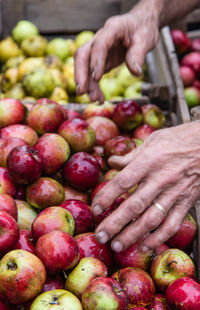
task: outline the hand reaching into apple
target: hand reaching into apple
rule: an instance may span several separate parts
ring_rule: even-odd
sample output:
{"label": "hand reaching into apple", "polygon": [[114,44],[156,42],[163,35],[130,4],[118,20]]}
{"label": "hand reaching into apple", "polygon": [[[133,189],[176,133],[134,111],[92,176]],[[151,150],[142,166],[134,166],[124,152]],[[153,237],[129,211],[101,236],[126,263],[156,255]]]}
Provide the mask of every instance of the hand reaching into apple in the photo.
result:
{"label": "hand reaching into apple", "polygon": [[[93,212],[95,216],[101,213],[111,205],[118,196],[131,189],[134,185],[138,184],[136,191],[128,198],[109,216],[100,223],[96,230],[96,238],[101,243],[105,243],[112,239],[111,246],[114,251],[119,252],[123,250],[141,238],[144,238],[142,246],[142,250],[146,252],[159,246],[177,232],[185,216],[189,210],[197,200],[200,195],[200,121],[156,131],[146,138],[144,143],[123,157],[121,156],[111,156],[108,163],[113,167],[118,169],[122,169],[95,197],[92,204]],[[162,208],[156,207],[156,203],[160,204]]]}

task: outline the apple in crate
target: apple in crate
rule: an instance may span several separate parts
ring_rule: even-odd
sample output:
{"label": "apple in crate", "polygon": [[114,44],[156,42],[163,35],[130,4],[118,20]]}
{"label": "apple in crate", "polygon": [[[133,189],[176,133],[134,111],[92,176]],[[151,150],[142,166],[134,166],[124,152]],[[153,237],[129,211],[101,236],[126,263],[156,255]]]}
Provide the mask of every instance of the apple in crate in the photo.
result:
{"label": "apple in crate", "polygon": [[83,118],[82,114],[77,111],[73,110],[74,109],[69,109],[66,104],[65,115],[66,113],[66,120],[71,120],[75,118],[83,119]]}
{"label": "apple in crate", "polygon": [[64,288],[64,284],[62,278],[59,276],[53,275],[55,276],[47,276],[46,281],[43,288],[42,292],[52,291],[53,290],[58,289],[62,289]]}
{"label": "apple in crate", "polygon": [[69,234],[63,231],[54,230],[50,232],[41,236],[38,240],[35,249],[36,254],[40,259],[43,263],[46,269],[49,274],[55,274],[63,270],[67,270],[72,268],[78,263],[79,259],[79,251],[76,240]]}
{"label": "apple in crate", "polygon": [[166,299],[164,295],[160,294],[157,293],[157,295],[156,293],[153,299],[153,302],[152,303],[148,309],[151,310],[170,310],[166,302]]}
{"label": "apple in crate", "polygon": [[25,109],[21,102],[19,100],[12,98],[2,98],[4,99],[0,99],[0,125],[1,127],[5,127],[14,124],[21,123],[25,118]]}
{"label": "apple in crate", "polygon": [[46,280],[46,272],[44,266],[38,257],[27,251],[21,250],[14,250],[9,252],[1,259],[0,264],[0,294],[4,300],[5,299],[14,304],[21,304],[26,302],[32,299],[38,295],[42,289]]}
{"label": "apple in crate", "polygon": [[2,139],[14,138],[18,138],[24,140],[25,142],[31,146],[33,146],[38,140],[38,136],[36,132],[31,128],[29,126],[20,124],[15,124],[17,125],[11,125],[2,129],[1,131],[1,135]]}
{"label": "apple in crate", "polygon": [[81,299],[84,309],[91,310],[111,309],[115,310],[127,310],[128,308],[128,299],[126,293],[117,281],[111,278],[102,277],[98,277],[91,282],[90,283],[85,290],[82,295]]}
{"label": "apple in crate", "polygon": [[106,161],[104,151],[104,147],[102,146],[94,146],[93,151],[91,154],[92,156],[96,158],[101,168],[101,170],[106,171],[110,170],[109,169],[108,165]]}
{"label": "apple in crate", "polygon": [[114,110],[114,105],[111,103],[107,101],[105,101],[104,104],[100,105],[96,104],[89,104],[85,109],[83,112],[83,118],[86,119],[87,119],[94,116],[100,116],[110,118],[112,117],[112,114]]}
{"label": "apple in crate", "polygon": [[140,126],[136,129],[135,130],[133,136],[134,139],[140,140],[144,141],[149,135],[155,131],[155,129],[149,125],[148,124],[144,124]]}
{"label": "apple in crate", "polygon": [[180,66],[180,73],[184,86],[184,87],[191,86],[194,82],[196,78],[195,71],[194,73],[193,69],[187,66]]}
{"label": "apple in crate", "polygon": [[25,250],[34,254],[34,253],[33,236],[31,231],[27,230],[20,230],[20,234],[19,239],[15,247],[15,249],[18,249]]}
{"label": "apple in crate", "polygon": [[191,108],[200,104],[200,91],[197,87],[193,86],[192,86],[185,88],[184,92],[185,98],[189,108]]}
{"label": "apple in crate", "polygon": [[155,284],[159,291],[165,291],[169,285],[171,283],[177,279],[183,277],[194,277],[195,275],[195,267],[193,262],[191,258],[184,252],[178,249],[170,249],[163,252],[154,258],[150,268],[151,275],[153,279]]}
{"label": "apple in crate", "polygon": [[20,230],[31,230],[31,227],[34,220],[37,216],[37,212],[36,209],[35,209],[26,202],[22,200],[15,200],[16,202],[18,213],[18,225]]}
{"label": "apple in crate", "polygon": [[0,147],[1,154],[0,161],[0,165],[4,167],[7,167],[7,158],[10,151],[14,148],[18,146],[23,146],[21,145],[28,146],[28,144],[23,140],[19,138],[6,138],[8,139],[4,139],[3,142]]}
{"label": "apple in crate", "polygon": [[185,32],[180,30],[181,29],[173,29],[171,32],[172,37],[176,50],[179,56],[180,55],[181,55],[188,51],[190,47],[190,43],[191,45],[189,38]]}
{"label": "apple in crate", "polygon": [[176,279],[173,283],[169,285],[166,292],[166,296],[167,302],[172,309],[191,310],[199,310],[200,304],[200,286],[195,280],[188,277],[181,277],[183,278]]}
{"label": "apple in crate", "polygon": [[187,66],[193,69],[193,70],[196,74],[198,78],[200,75],[200,52],[191,52],[186,55],[185,55],[181,61],[181,65],[183,66]]}
{"label": "apple in crate", "polygon": [[17,243],[19,239],[19,229],[17,223],[13,217],[11,215],[4,211],[0,211],[0,256],[4,255],[6,252],[10,251],[15,248],[15,246]]}
{"label": "apple in crate", "polygon": [[155,129],[159,129],[163,127],[165,124],[166,120],[164,115],[161,109],[157,106],[153,104],[149,104],[142,106],[143,120],[144,123],[150,126]]}
{"label": "apple in crate", "polygon": [[65,288],[74,294],[79,298],[80,298],[84,291],[91,281],[98,277],[106,277],[107,275],[107,268],[104,264],[104,263],[97,259],[93,257],[86,257],[81,259],[79,263],[68,276],[66,281]]}
{"label": "apple in crate", "polygon": [[197,39],[192,40],[191,45],[191,50],[194,51],[200,52],[200,38],[195,38]]}
{"label": "apple in crate", "polygon": [[88,203],[89,199],[88,194],[87,192],[81,192],[73,188],[68,185],[64,185],[64,192],[65,196],[64,200],[68,200],[73,199],[79,200],[83,202]]}
{"label": "apple in crate", "polygon": [[8,173],[8,170],[6,168],[2,167],[0,167],[0,194],[7,194],[13,197],[16,195],[16,191],[17,191],[16,187]]}
{"label": "apple in crate", "polygon": [[17,221],[18,217],[18,212],[16,203],[14,199],[10,196],[6,194],[0,194],[0,210],[3,211],[7,212],[9,214]]}
{"label": "apple in crate", "polygon": [[166,244],[162,244],[157,248],[156,247],[155,252],[156,256],[169,249],[169,248]]}
{"label": "apple in crate", "polygon": [[128,137],[121,136],[117,136],[107,141],[104,148],[106,157],[109,157],[114,155],[121,156],[126,154],[133,150],[136,146],[134,140]]}

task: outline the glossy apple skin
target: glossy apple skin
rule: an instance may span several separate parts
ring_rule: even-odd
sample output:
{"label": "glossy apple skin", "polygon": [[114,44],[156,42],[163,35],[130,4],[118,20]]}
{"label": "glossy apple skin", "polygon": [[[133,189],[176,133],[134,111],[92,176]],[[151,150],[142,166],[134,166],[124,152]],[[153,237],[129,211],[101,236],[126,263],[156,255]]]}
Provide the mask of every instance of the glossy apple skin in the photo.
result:
{"label": "glossy apple skin", "polygon": [[75,118],[83,119],[83,116],[81,115],[82,114],[72,109],[67,108],[67,105],[65,110],[66,115],[66,119],[69,120],[71,120]]}
{"label": "glossy apple skin", "polygon": [[142,105],[143,121],[144,123],[149,125],[150,126],[155,129],[159,129],[163,127],[165,124],[166,120],[164,115],[161,109],[157,106],[153,104],[148,104],[143,106]]}
{"label": "glossy apple skin", "polygon": [[188,277],[184,277],[174,281],[171,285],[169,285],[167,289],[166,294],[167,303],[172,307],[176,309],[185,310],[199,310],[200,300],[200,285],[194,280]]}
{"label": "glossy apple skin", "polygon": [[156,256],[151,264],[150,270],[151,276],[153,279],[155,284],[159,290],[159,291],[163,292],[167,289],[168,285],[174,281],[175,280],[182,277],[194,277],[195,275],[195,267],[193,262],[189,256],[184,252],[178,249],[169,249]]}
{"label": "glossy apple skin", "polygon": [[20,101],[16,99],[10,98],[2,98],[4,99],[0,99],[0,125],[1,127],[5,127],[14,124],[21,123],[25,118],[25,109]]}
{"label": "glossy apple skin", "polygon": [[93,148],[93,152],[90,154],[94,157],[95,157],[98,162],[100,166],[102,171],[108,171],[109,169],[108,165],[106,161],[104,151],[104,147],[102,146],[94,146]]}
{"label": "glossy apple skin", "polygon": [[23,140],[19,138],[9,138],[4,140],[3,139],[3,143],[0,147],[1,154],[0,165],[4,167],[7,167],[7,158],[10,151],[17,146],[21,146],[24,145],[28,146],[28,144]]}
{"label": "glossy apple skin", "polygon": [[165,296],[161,294],[155,294],[153,301],[149,308],[149,310],[170,310],[168,306],[167,305]]}
{"label": "glossy apple skin", "polygon": [[6,194],[0,194],[0,210],[3,211],[7,212],[9,214],[14,217],[14,218],[17,222],[18,216],[18,212],[16,203],[14,199],[10,196]]}
{"label": "glossy apple skin", "polygon": [[50,232],[41,236],[38,240],[35,249],[36,254],[40,259],[43,263],[46,269],[49,274],[55,274],[63,270],[67,270],[72,268],[78,263],[79,259],[79,250],[75,239],[69,234],[63,231],[54,230]]}
{"label": "glossy apple skin", "polygon": [[183,83],[184,87],[191,86],[194,82],[196,78],[195,72],[190,67],[186,66],[180,66],[180,73]]}
{"label": "glossy apple skin", "polygon": [[131,151],[136,147],[135,144],[135,143],[132,138],[120,136],[117,136],[107,141],[104,148],[105,150],[105,154],[107,158],[114,155],[120,156],[125,155]]}
{"label": "glossy apple skin", "polygon": [[96,309],[100,310],[101,309],[106,309],[127,310],[128,308],[128,299],[126,294],[122,289],[119,283],[113,279],[111,278],[101,277],[97,277],[99,278],[94,279],[87,287],[83,293],[81,299],[84,309],[91,310]]}
{"label": "glossy apple skin", "polygon": [[16,187],[8,173],[8,172],[7,168],[1,167],[0,168],[0,194],[7,194],[11,196],[11,197],[15,197],[16,193]]}
{"label": "glossy apple skin", "polygon": [[51,207],[47,208],[41,212],[39,214],[34,221],[32,225],[32,231],[35,242],[36,241],[43,235],[48,233],[53,230],[59,230],[63,231],[72,235],[74,234],[74,220],[71,213],[67,210],[63,208],[56,206],[55,207]]}
{"label": "glossy apple skin", "polygon": [[83,192],[81,192],[67,185],[64,185],[64,190],[65,196],[64,200],[74,199],[79,200],[83,202],[88,203],[89,199],[88,194]]}
{"label": "glossy apple skin", "polygon": [[115,261],[117,265],[119,268],[132,267],[141,268],[139,269],[147,270],[149,266],[153,255],[153,251],[150,251],[146,253],[143,253],[141,250],[141,242],[136,242],[125,250],[119,253],[115,253]]}
{"label": "glossy apple skin", "polygon": [[172,37],[176,50],[179,56],[180,55],[181,55],[188,51],[190,47],[190,41],[186,33],[178,29],[173,29],[171,32]]}
{"label": "glossy apple skin", "polygon": [[36,209],[35,209],[26,202],[22,200],[15,200],[17,206],[18,214],[18,225],[20,230],[31,230],[32,224],[34,220],[37,216],[37,212]]}
{"label": "glossy apple skin", "polygon": [[100,175],[100,167],[96,159],[92,156],[91,155],[84,152],[79,152],[75,154],[74,154],[65,165],[64,168],[63,172],[64,178],[68,184],[77,189],[83,191],[92,188],[97,185]]}
{"label": "glossy apple skin", "polygon": [[107,244],[102,245],[96,241],[94,233],[86,233],[78,235],[75,238],[77,242],[79,249],[80,255],[80,259],[84,258],[85,257],[94,257],[98,259],[104,263],[107,267],[108,269],[112,269],[113,265],[113,256],[112,252]]}
{"label": "glossy apple skin", "polygon": [[165,251],[169,249],[169,247],[165,244],[160,245],[158,248],[155,249],[155,255],[158,255]]}
{"label": "glossy apple skin", "polygon": [[43,292],[51,291],[57,289],[62,289],[64,288],[63,279],[62,281],[61,277],[57,276],[47,276],[47,278],[42,291]]}
{"label": "glossy apple skin", "polygon": [[0,211],[0,256],[4,255],[7,252],[12,250],[15,246],[18,241],[19,237],[19,229],[17,223],[13,217],[6,212],[4,211]]}
{"label": "glossy apple skin", "polygon": [[42,310],[59,309],[82,310],[83,310],[82,306],[78,298],[71,293],[65,290],[60,289],[56,289],[56,290],[49,291],[41,294],[35,298],[31,305],[29,310]]}
{"label": "glossy apple skin", "polygon": [[28,144],[31,146],[32,146],[36,143],[38,139],[38,135],[37,134],[33,129],[26,125],[22,124],[17,124],[15,125],[11,125],[2,129],[1,131],[1,135],[2,139],[15,138],[19,138],[23,140]]}
{"label": "glossy apple skin", "polygon": [[200,74],[200,52],[192,52],[190,53],[183,57],[183,58],[181,62],[182,67],[183,66],[187,66],[193,69],[193,70],[197,75],[199,78]]}
{"label": "glossy apple skin", "polygon": [[8,172],[12,179],[16,184],[27,184],[31,183],[40,177],[40,176],[42,172],[43,165],[42,160],[35,149],[29,146],[22,145],[14,148],[8,155],[7,162],[7,166]]}
{"label": "glossy apple skin", "polygon": [[94,130],[91,126],[90,127],[86,121],[78,118],[73,118],[75,119],[64,121],[66,122],[62,123],[58,130],[58,134],[62,136],[69,144],[72,151],[75,152],[79,152],[84,151],[82,152],[87,152],[91,151],[96,141],[96,135]]}
{"label": "glossy apple skin", "polygon": [[91,104],[87,106],[83,112],[83,118],[86,119],[87,119],[94,116],[100,116],[104,117],[111,118],[114,110],[114,106],[113,104],[109,102],[105,102],[105,103],[101,105],[95,104]]}
{"label": "glossy apple skin", "polygon": [[119,282],[121,286],[126,292],[128,296],[129,304],[129,308],[138,306],[145,306],[143,307],[150,305],[153,299],[155,292],[155,287],[153,281],[148,273],[143,270],[136,268],[129,267],[120,270],[116,272],[116,273],[112,275],[112,278]]}
{"label": "glossy apple skin", "polygon": [[142,122],[143,118],[143,116],[141,108],[138,104],[138,103],[132,100],[126,100],[121,102],[115,107],[112,118],[114,121],[119,127],[120,128],[124,130],[132,130],[139,126]]}
{"label": "glossy apple skin", "polygon": [[177,233],[173,236],[166,242],[169,247],[173,248],[177,248],[181,250],[185,250],[189,248],[191,246],[196,234],[197,228],[197,224],[189,212],[186,217],[184,219]]}
{"label": "glossy apple skin", "polygon": [[136,139],[144,141],[147,137],[155,131],[155,129],[149,125],[148,124],[144,124],[140,126],[134,131],[133,138]]}
{"label": "glossy apple skin", "polygon": [[27,230],[20,230],[20,234],[19,239],[15,247],[15,249],[18,249],[25,250],[34,254],[34,253],[33,236],[31,231]]}
{"label": "glossy apple skin", "polygon": [[109,181],[114,178],[114,177],[118,172],[119,174],[119,170],[115,169],[110,169],[109,171],[105,173],[104,177],[104,181]]}
{"label": "glossy apple skin", "polygon": [[14,250],[9,252],[1,259],[0,264],[0,292],[1,296],[10,302],[14,304],[22,304],[32,299],[38,295],[42,289],[46,280],[46,272],[44,266],[40,260],[36,256],[31,253],[27,251],[21,250]]}
{"label": "glossy apple skin", "polygon": [[92,231],[94,230],[94,224],[91,209],[89,205],[81,201],[70,199],[72,200],[67,200],[60,204],[61,207],[69,211],[72,215],[75,222],[75,235],[76,235]]}
{"label": "glossy apple skin", "polygon": [[36,104],[33,108],[29,113],[27,119],[27,124],[39,134],[41,135],[45,133],[52,132],[56,132],[58,128],[65,119],[62,111],[58,104]]}
{"label": "glossy apple skin", "polygon": [[50,178],[45,177],[41,177],[33,183],[26,188],[26,201],[32,206],[39,209],[44,209],[51,206],[55,206],[60,204],[64,199],[64,190],[62,185],[56,181]]}
{"label": "glossy apple skin", "polygon": [[119,135],[119,131],[115,123],[111,120],[107,118],[99,116],[95,116],[88,119],[87,120],[88,124],[93,128],[96,134],[96,145],[105,145],[106,142],[112,138]]}
{"label": "glossy apple skin", "polygon": [[42,160],[43,164],[43,173],[46,175],[51,175],[57,173],[64,163],[68,160],[70,153],[70,149],[68,144],[60,135],[52,133],[47,133],[42,136],[34,147],[34,148],[38,153],[38,154]]}
{"label": "glossy apple skin", "polygon": [[107,267],[99,260],[93,257],[86,257],[81,259],[79,263],[68,276],[65,285],[65,289],[68,290],[74,294],[80,299],[82,294],[91,281],[98,277],[106,277],[107,275]]}

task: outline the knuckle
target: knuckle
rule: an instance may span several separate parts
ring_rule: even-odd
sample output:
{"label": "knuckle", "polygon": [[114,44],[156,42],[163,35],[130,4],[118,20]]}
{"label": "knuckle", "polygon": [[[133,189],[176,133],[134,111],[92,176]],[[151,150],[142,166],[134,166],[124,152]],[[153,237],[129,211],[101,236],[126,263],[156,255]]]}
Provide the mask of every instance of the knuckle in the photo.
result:
{"label": "knuckle", "polygon": [[146,226],[148,230],[151,231],[155,229],[160,223],[160,217],[155,214],[151,213],[148,216],[148,217],[145,222],[145,228]]}
{"label": "knuckle", "polygon": [[104,27],[111,27],[115,26],[117,21],[116,20],[117,16],[112,16],[114,17],[111,17],[105,22]]}
{"label": "knuckle", "polygon": [[116,184],[120,189],[123,192],[127,191],[129,189],[134,185],[130,177],[125,173],[119,173],[113,181],[117,183]]}

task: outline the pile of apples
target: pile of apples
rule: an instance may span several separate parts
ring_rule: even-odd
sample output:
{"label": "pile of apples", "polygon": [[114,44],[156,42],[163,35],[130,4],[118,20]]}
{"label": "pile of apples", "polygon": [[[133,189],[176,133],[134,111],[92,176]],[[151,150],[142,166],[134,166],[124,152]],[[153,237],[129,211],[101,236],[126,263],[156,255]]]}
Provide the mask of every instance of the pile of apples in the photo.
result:
{"label": "pile of apples", "polygon": [[[41,36],[37,27],[29,21],[21,20],[17,24],[13,29],[11,35],[0,42],[0,85],[1,97],[12,97],[21,100],[28,100],[34,101],[39,98],[46,97],[66,105],[67,102],[90,103],[90,100],[87,94],[80,96],[76,96],[76,87],[74,79],[74,61],[73,56],[77,48],[78,48],[93,38],[94,34],[92,31],[84,31],[78,34],[75,39],[65,39],[60,37],[55,38],[48,42],[45,37]],[[135,98],[141,96],[141,92],[143,76],[139,77],[133,76],[124,64],[104,75],[100,82],[100,86],[104,95],[106,100],[128,98]]]}
{"label": "pile of apples", "polygon": [[197,38],[191,41],[188,36],[185,32],[178,29],[175,29],[171,31],[172,38],[175,46],[179,61],[180,65],[180,72],[185,90],[184,91],[185,97],[189,108],[196,107],[194,106],[200,105],[200,38]]}
{"label": "pile of apples", "polygon": [[96,310],[124,310],[128,309],[141,310],[162,310],[166,309],[197,310],[200,304],[200,285],[195,278],[195,266],[190,256],[192,245],[198,227],[190,213],[186,216],[178,232],[159,248],[145,253],[141,252],[141,239],[120,253],[112,253],[109,243],[102,245],[96,241],[94,232],[96,226],[128,197],[137,191],[137,184],[128,192],[123,193],[102,215],[93,218],[90,205],[95,196],[119,171],[110,167],[107,160],[111,155],[124,155],[138,147],[151,134],[165,125],[165,117],[160,108],[151,103],[141,107],[137,102],[130,100],[122,101],[117,105],[106,103],[102,105],[88,105],[82,113],[72,110],[46,98],[39,99],[27,109],[18,99],[4,98],[0,100],[0,124],[1,128],[0,153],[0,309],[6,310],[17,309],[41,310],[45,309]]}

